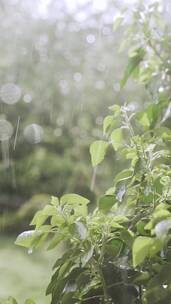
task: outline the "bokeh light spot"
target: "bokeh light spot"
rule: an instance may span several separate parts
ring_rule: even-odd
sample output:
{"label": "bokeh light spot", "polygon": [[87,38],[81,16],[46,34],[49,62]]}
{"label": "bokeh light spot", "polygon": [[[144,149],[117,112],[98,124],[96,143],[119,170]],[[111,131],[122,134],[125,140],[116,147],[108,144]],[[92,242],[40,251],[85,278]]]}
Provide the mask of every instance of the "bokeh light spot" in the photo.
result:
{"label": "bokeh light spot", "polygon": [[0,97],[4,103],[11,105],[16,103],[20,100],[21,96],[21,91],[20,87],[19,87],[15,84],[11,83],[7,83],[3,85],[0,90]]}
{"label": "bokeh light spot", "polygon": [[43,133],[44,135],[43,129],[40,125],[36,124],[32,123],[34,124],[31,124],[26,127],[25,126],[24,132],[24,136],[25,138],[29,143],[36,144],[41,142],[43,138]]}
{"label": "bokeh light spot", "polygon": [[11,123],[4,119],[0,119],[0,141],[5,141],[10,139],[13,133],[13,125],[12,127]]}

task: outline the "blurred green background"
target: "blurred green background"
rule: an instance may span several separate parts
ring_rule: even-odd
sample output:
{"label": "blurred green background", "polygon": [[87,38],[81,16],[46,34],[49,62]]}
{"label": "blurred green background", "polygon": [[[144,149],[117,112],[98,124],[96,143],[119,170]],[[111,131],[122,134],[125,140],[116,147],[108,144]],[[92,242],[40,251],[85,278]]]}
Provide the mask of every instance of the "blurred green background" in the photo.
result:
{"label": "blurred green background", "polygon": [[119,1],[53,0],[0,0],[1,37],[0,60],[0,205],[0,299],[12,295],[21,303],[28,297],[32,297],[39,304],[50,303],[43,293],[50,277],[50,271],[57,253],[43,251],[29,254],[24,250],[15,246],[14,242],[16,235],[25,229],[29,229],[29,221],[36,210],[47,203],[51,195],[59,196],[68,192],[75,192],[91,199],[91,207],[96,201],[97,195],[102,194],[110,184],[113,177],[119,168],[112,152],[108,151],[108,160],[98,168],[94,184],[93,179],[93,171],[90,163],[89,146],[93,140],[103,138],[102,129],[103,118],[107,113],[107,107],[115,103],[122,104],[126,101],[134,105],[141,100],[144,93],[142,88],[137,89],[130,81],[124,93],[119,93],[119,83],[127,57],[125,53],[119,53],[118,49],[123,37],[124,25],[116,32],[112,31],[114,20],[121,14],[121,10],[128,6],[129,10],[133,9],[136,1]]}

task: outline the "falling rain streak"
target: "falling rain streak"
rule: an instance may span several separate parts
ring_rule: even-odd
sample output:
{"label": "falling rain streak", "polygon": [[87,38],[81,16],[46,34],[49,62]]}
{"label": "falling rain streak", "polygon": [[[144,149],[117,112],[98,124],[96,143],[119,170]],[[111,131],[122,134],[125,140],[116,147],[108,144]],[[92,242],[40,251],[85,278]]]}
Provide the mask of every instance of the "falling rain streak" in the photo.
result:
{"label": "falling rain streak", "polygon": [[16,131],[14,141],[14,149],[15,151],[17,141],[18,133],[20,121],[20,117],[18,117]]}
{"label": "falling rain streak", "polygon": [[9,141],[13,133],[13,128],[11,124],[11,123],[4,119],[0,119],[0,137],[1,145],[2,155],[3,163],[5,168],[9,167]]}

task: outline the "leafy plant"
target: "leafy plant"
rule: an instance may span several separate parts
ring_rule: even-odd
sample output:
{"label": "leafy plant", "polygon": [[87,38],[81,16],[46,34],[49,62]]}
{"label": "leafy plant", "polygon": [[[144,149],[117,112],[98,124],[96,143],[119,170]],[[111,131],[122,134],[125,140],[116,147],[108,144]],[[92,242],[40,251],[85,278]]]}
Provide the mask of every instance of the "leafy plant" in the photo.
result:
{"label": "leafy plant", "polygon": [[142,6],[133,12],[131,23],[126,32],[127,39],[132,43],[129,53],[129,58],[121,84],[123,88],[132,74],[137,82],[143,84],[146,90],[147,99],[144,108],[140,105],[136,111],[128,104],[120,106],[116,104],[110,107],[111,114],[105,118],[103,126],[104,138],[93,143],[90,148],[92,164],[94,168],[102,162],[108,149],[113,149],[118,159],[127,161],[127,168],[115,174],[113,184],[98,201],[97,206],[92,212],[88,212],[88,199],[76,194],[66,194],[60,198],[52,197],[51,203],[36,213],[31,223],[35,228],[29,231],[24,232],[17,237],[16,244],[34,250],[47,240],[49,249],[54,249],[60,245],[63,249],[61,256],[55,263],[51,280],[46,293],[51,295],[51,304],[87,303],[108,303],[123,304],[127,303],[160,304],[171,303],[171,243],[170,239],[171,217],[171,193],[170,189],[171,181],[170,152],[171,131],[168,125],[168,119],[170,115],[170,77],[171,69],[169,57],[170,43],[170,37],[167,33],[167,26],[160,22],[158,3],[147,6]]}

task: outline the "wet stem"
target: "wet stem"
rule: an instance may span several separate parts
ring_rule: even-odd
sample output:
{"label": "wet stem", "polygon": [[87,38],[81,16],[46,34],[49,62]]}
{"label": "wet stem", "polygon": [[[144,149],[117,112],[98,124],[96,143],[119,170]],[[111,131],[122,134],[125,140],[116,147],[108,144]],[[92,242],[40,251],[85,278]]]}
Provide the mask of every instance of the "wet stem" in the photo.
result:
{"label": "wet stem", "polygon": [[135,139],[134,141],[134,137],[135,135],[134,130],[130,122],[130,119],[127,114],[126,110],[123,109],[122,113],[123,115],[124,123],[127,127],[130,133],[130,135],[132,139],[136,149],[139,159],[142,159],[142,157],[145,162],[145,171],[148,172],[149,175],[151,180],[150,182],[153,188],[153,197],[152,206],[154,210],[155,204],[155,198],[156,192],[154,186],[154,180],[152,172],[152,165],[148,158],[144,149],[143,144],[141,146],[143,156],[141,155],[141,151],[140,153],[138,145],[136,141]]}

